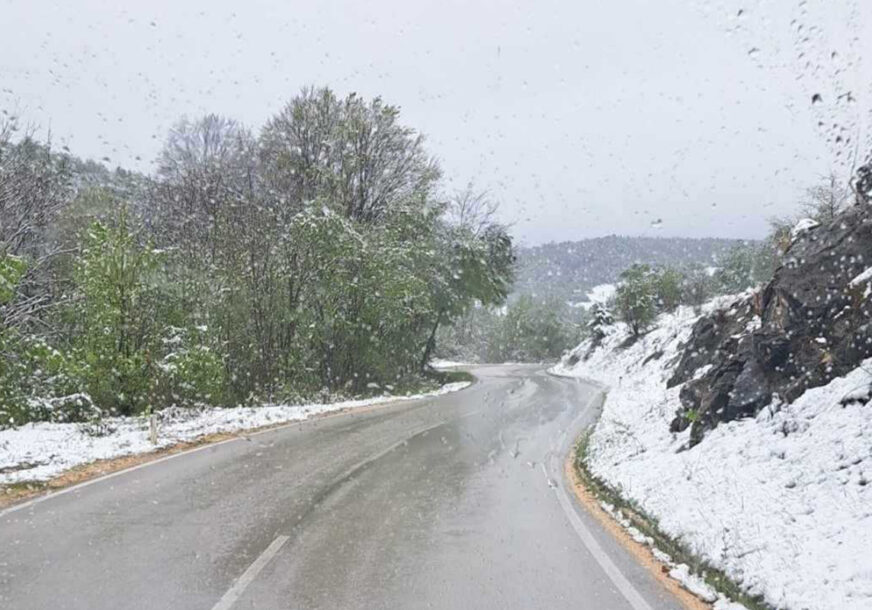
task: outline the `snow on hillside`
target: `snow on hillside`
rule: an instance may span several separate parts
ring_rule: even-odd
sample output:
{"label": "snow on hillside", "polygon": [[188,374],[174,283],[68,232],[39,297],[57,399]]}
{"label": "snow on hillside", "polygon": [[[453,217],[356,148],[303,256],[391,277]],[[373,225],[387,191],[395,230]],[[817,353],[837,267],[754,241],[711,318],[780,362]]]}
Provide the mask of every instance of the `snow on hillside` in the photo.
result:
{"label": "snow on hillside", "polygon": [[[790,405],[772,404],[755,418],[721,424],[692,449],[686,449],[689,432],[670,434],[668,425],[679,405],[679,387],[666,390],[665,382],[696,317],[688,307],[658,319],[657,327],[628,348],[619,347],[629,334],[621,323],[609,328],[602,345],[583,361],[590,344],[584,342],[573,352],[580,360],[573,365],[568,357],[552,370],[556,374],[589,378],[610,386],[602,416],[591,437],[588,468],[658,519],[661,529],[743,585],[752,594],[762,594],[768,603],[780,608],[872,609],[872,469],[872,403],[865,405],[872,376],[872,360],[825,386],[809,390]],[[723,299],[708,309],[727,304]]]}
{"label": "snow on hillside", "polygon": [[448,383],[433,392],[404,396],[386,396],[324,404],[259,406],[255,407],[188,409],[175,408],[162,411],[157,447],[149,442],[149,422],[143,417],[121,417],[105,419],[104,423],[111,432],[101,436],[88,435],[84,426],[72,423],[31,423],[17,428],[0,431],[0,484],[47,480],[70,468],[98,460],[143,453],[216,433],[231,433],[271,425],[304,420],[319,414],[389,402],[432,397],[468,387],[469,382]]}
{"label": "snow on hillside", "polygon": [[573,305],[588,310],[596,304],[604,304],[614,297],[616,293],[617,287],[615,284],[601,284],[593,287],[586,295],[586,300],[582,302]]}

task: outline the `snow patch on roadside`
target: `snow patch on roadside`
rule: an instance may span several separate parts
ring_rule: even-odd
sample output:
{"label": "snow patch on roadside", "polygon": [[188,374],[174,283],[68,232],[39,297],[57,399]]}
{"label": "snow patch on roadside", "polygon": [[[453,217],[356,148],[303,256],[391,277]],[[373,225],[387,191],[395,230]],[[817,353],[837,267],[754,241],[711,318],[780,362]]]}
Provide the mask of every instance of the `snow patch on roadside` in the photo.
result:
{"label": "snow patch on roadside", "polygon": [[443,369],[466,366],[471,366],[470,363],[458,361],[449,360],[445,359],[432,359],[429,365],[435,369]]}
{"label": "snow patch on roadside", "polygon": [[148,419],[140,417],[126,417],[108,418],[103,422],[112,432],[103,436],[89,436],[80,424],[40,422],[0,431],[0,484],[47,480],[73,467],[99,460],[143,453],[216,433],[231,433],[264,426],[304,420],[322,413],[399,401],[433,397],[467,388],[471,382],[448,383],[433,392],[403,396],[386,396],[324,404],[292,405],[271,405],[255,407],[189,409],[169,409],[162,412],[157,446],[150,443]]}
{"label": "snow patch on roadside", "polygon": [[[620,347],[629,334],[622,323],[609,327],[602,345],[584,362],[589,345],[586,341],[572,352],[577,362],[566,359],[551,370],[556,374],[594,379],[610,386],[601,419],[590,438],[588,469],[658,520],[660,528],[739,583],[752,595],[762,595],[769,604],[781,608],[872,608],[872,490],[872,403],[865,404],[872,381],[872,360],[823,387],[809,390],[790,405],[772,404],[756,418],[721,424],[693,449],[687,449],[688,433],[670,434],[669,424],[679,406],[679,387],[666,390],[666,382],[697,317],[690,308],[680,308],[676,313],[659,317],[656,328],[630,346]],[[707,311],[730,303],[722,298],[706,307]],[[725,600],[718,600],[717,608],[730,608]],[[646,358],[659,351],[662,355],[645,363]]]}

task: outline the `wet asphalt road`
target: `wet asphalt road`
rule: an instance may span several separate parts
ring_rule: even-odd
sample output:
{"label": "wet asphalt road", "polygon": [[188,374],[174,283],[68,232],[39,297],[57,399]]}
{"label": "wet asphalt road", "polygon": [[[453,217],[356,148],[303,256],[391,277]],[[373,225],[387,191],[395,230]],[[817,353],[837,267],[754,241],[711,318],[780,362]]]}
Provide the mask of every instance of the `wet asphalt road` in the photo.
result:
{"label": "wet asphalt road", "polygon": [[506,365],[474,368],[479,381],[467,390],[432,399],[402,403],[305,422],[226,442],[136,469],[0,514],[0,608],[198,608],[207,609],[250,608],[535,608],[644,609],[679,608],[678,603],[577,505],[563,478],[562,463],[576,433],[595,418],[597,389],[578,381],[550,377],[538,366]]}

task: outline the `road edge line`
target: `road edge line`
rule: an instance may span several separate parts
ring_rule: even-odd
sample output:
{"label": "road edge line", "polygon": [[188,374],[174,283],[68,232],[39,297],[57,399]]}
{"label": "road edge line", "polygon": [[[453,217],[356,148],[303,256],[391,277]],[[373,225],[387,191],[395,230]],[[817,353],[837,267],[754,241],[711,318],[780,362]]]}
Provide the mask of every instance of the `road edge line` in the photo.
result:
{"label": "road edge line", "polygon": [[566,477],[564,472],[561,478],[555,470],[564,471],[560,466],[561,458],[568,448],[573,446],[572,439],[575,439],[577,423],[601,394],[599,389],[588,402],[570,426],[571,435],[566,435],[562,446],[556,454],[552,454],[550,467],[554,478],[560,478],[564,479],[564,485],[554,487],[559,504],[563,510],[577,535],[585,547],[612,583],[634,610],[654,610],[651,606],[615,563],[582,520],[565,489]]}
{"label": "road edge line", "polygon": [[565,453],[562,471],[564,481],[572,488],[577,505],[598,522],[606,532],[622,546],[642,568],[649,572],[656,582],[661,586],[687,610],[709,610],[714,606],[687,589],[678,581],[670,576],[664,569],[667,565],[654,556],[651,547],[634,540],[626,529],[616,519],[603,508],[597,495],[585,483],[577,468],[574,454],[584,435],[594,427],[599,420],[602,408],[607,398],[609,388],[604,384],[592,381],[599,389],[587,404],[588,409],[595,401],[600,400],[599,412],[594,423],[582,430],[573,432],[567,447],[563,447],[561,453]]}

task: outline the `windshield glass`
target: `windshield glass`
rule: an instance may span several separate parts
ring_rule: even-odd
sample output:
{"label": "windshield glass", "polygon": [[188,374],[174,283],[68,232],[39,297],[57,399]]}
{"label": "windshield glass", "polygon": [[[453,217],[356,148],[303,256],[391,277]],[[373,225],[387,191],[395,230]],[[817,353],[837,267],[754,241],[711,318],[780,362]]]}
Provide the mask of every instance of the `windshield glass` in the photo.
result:
{"label": "windshield glass", "polygon": [[0,0],[0,607],[19,608],[703,608],[872,608],[872,496],[867,484],[872,464],[872,129],[872,4],[867,0],[689,0],[589,2],[212,1],[150,2]]}

